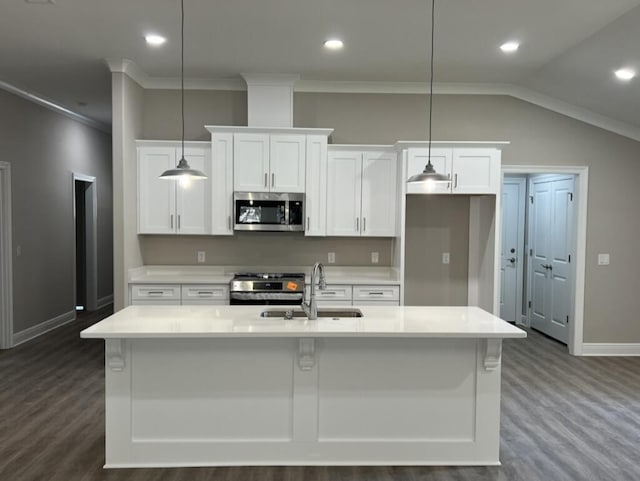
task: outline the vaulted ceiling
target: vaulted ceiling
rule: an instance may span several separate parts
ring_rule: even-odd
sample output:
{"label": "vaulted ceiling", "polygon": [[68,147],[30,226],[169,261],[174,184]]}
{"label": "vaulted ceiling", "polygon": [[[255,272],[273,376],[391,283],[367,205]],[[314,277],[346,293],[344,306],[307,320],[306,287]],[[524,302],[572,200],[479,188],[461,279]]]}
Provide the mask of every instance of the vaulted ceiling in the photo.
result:
{"label": "vaulted ceiling", "polygon": [[[640,131],[640,76],[623,83],[612,72],[624,66],[640,70],[640,0],[436,0],[435,29],[435,80],[440,85],[463,89],[512,88],[566,103]],[[303,81],[378,83],[388,85],[427,85],[430,38],[430,0],[185,0],[185,75],[188,79],[239,80],[241,73],[298,73]],[[0,12],[0,81],[49,99],[73,111],[108,125],[111,120],[110,73],[103,59],[130,59],[151,79],[178,78],[180,70],[180,1],[174,0],[3,0]],[[153,32],[168,37],[164,46],[152,48],[145,43],[143,35]],[[345,42],[344,50],[332,52],[322,48],[323,40],[336,36]],[[506,55],[497,47],[511,39],[522,43],[517,53]]]}

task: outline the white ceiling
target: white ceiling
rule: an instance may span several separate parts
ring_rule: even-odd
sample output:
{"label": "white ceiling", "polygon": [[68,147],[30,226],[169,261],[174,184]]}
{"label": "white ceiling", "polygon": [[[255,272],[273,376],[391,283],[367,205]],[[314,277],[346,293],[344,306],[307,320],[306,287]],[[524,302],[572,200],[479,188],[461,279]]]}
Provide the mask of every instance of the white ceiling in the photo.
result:
{"label": "white ceiling", "polygon": [[[640,0],[436,0],[435,80],[439,83],[509,84],[551,97],[640,129],[640,77],[624,84],[614,78],[612,71],[626,65],[640,70]],[[238,79],[241,72],[299,74],[302,80],[372,82],[426,82],[428,71],[430,0],[185,0],[185,77],[192,79]],[[111,121],[110,74],[104,58],[129,58],[152,79],[179,76],[179,0],[53,0],[54,4],[30,4],[23,0],[1,0],[0,27],[0,80],[52,100],[74,111],[108,125]],[[168,36],[168,41],[162,48],[148,48],[142,36],[150,31]],[[328,52],[321,47],[323,40],[336,35],[345,41],[344,51]],[[523,42],[518,53],[506,57],[497,47],[512,38]]]}

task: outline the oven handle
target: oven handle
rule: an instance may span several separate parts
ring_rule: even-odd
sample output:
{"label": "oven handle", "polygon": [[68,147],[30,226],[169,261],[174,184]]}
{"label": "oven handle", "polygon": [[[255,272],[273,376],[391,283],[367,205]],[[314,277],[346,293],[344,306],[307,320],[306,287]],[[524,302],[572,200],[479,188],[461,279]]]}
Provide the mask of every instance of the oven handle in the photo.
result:
{"label": "oven handle", "polygon": [[264,292],[230,292],[230,299],[243,300],[284,300],[293,301],[298,300],[301,302],[303,299],[303,293],[286,293]]}

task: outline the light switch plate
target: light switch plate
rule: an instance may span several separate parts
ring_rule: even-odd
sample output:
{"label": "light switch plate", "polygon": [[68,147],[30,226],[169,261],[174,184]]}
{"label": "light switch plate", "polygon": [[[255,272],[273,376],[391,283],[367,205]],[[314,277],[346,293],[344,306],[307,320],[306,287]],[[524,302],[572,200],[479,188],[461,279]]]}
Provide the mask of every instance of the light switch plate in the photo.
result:
{"label": "light switch plate", "polygon": [[335,252],[329,252],[328,255],[328,263],[330,264],[334,264],[335,262]]}
{"label": "light switch plate", "polygon": [[205,251],[197,251],[197,262],[200,263],[204,263],[206,259],[206,256]]}
{"label": "light switch plate", "polygon": [[377,252],[371,252],[371,263],[374,264],[378,264],[379,262],[379,253]]}
{"label": "light switch plate", "polygon": [[601,266],[610,264],[610,254],[606,253],[600,253],[602,254],[598,254],[598,265],[602,265]]}
{"label": "light switch plate", "polygon": [[449,252],[446,252],[442,253],[442,263],[445,264],[449,264],[450,262],[450,254]]}

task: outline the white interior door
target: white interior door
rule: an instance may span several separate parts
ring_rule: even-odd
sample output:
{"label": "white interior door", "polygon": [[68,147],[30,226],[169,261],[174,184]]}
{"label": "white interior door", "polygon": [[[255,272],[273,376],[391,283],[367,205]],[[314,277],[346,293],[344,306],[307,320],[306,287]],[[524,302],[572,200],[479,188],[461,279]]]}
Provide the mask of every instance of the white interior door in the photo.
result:
{"label": "white interior door", "polygon": [[502,229],[501,252],[500,295],[500,317],[506,321],[522,324],[522,317],[524,248],[525,205],[526,189],[526,179],[522,177],[505,177],[502,189]]}
{"label": "white interior door", "polygon": [[530,318],[531,326],[564,343],[568,342],[568,326],[572,302],[573,288],[573,278],[571,264],[571,253],[573,249],[573,228],[574,176],[544,176],[532,178],[530,182],[530,193],[532,201],[530,205],[530,247],[532,251],[530,269]]}

